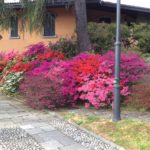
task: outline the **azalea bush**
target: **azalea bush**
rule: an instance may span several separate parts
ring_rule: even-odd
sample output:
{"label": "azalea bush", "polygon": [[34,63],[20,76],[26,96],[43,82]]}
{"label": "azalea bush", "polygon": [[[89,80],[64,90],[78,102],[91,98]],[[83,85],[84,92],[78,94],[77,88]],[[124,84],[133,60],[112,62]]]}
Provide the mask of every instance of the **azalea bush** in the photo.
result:
{"label": "azalea bush", "polygon": [[1,52],[0,55],[0,73],[2,73],[4,69],[7,65],[9,61],[11,61],[16,57],[18,53],[14,51],[10,51],[10,52],[5,53],[7,52]]}
{"label": "azalea bush", "polygon": [[[41,43],[29,46],[26,51],[17,55],[13,53],[9,54],[2,55],[3,61],[6,60],[6,64],[2,70],[2,80],[3,88],[7,93],[11,93],[18,92],[26,97],[28,104],[34,108],[54,108],[68,106],[74,106],[76,102],[84,102],[86,107],[94,106],[97,109],[104,106],[112,106],[114,97],[114,79],[115,55],[113,51],[109,51],[105,54],[101,55],[97,54],[86,53],[82,53],[70,59],[66,59],[64,53],[60,51],[55,51]],[[138,55],[132,52],[126,53],[121,53],[121,71],[120,75],[121,83],[121,95],[123,98],[129,96],[132,92],[132,87],[143,78],[145,74],[150,74],[150,68],[146,61]]]}
{"label": "azalea bush", "polygon": [[[31,71],[25,74],[25,76],[23,82],[21,82],[20,87],[20,92],[26,97],[28,101],[27,100],[28,103],[31,107],[40,109],[45,108],[56,108],[66,106],[71,106],[73,105],[73,101],[71,96],[63,95],[60,89],[61,89],[63,81],[63,80],[61,77],[61,73],[63,72],[63,68],[62,66],[63,62],[55,61],[51,61],[53,62],[44,62],[40,64],[41,65],[35,68]],[[31,81],[32,79],[32,83]]]}
{"label": "azalea bush", "polygon": [[[50,61],[53,59],[64,59],[64,54],[61,52],[57,51],[53,51],[51,50],[46,46],[42,43],[39,43],[32,45],[28,47],[26,51],[22,53],[18,53],[18,54],[13,51],[8,53],[2,53],[3,55],[1,63],[3,62],[3,66],[4,64],[6,65],[1,67],[2,78],[1,82],[4,83],[8,82],[7,81],[7,78],[3,78],[7,76],[7,74],[14,74],[20,72],[24,73],[33,69],[34,69],[35,66],[40,64],[41,62],[46,61],[44,60]],[[17,88],[17,83],[16,85],[16,90]],[[5,90],[6,92],[6,87]],[[10,92],[9,90],[8,92]]]}
{"label": "azalea bush", "polygon": [[135,85],[133,85],[131,93],[126,99],[124,102],[124,104],[130,108],[140,110],[150,110],[150,76],[146,76],[142,81]]}
{"label": "azalea bush", "polygon": [[[134,83],[140,80],[144,77],[144,75],[149,73],[149,70],[150,68],[146,61],[137,54],[132,51],[128,51],[130,52],[122,53],[121,56],[121,63],[120,61],[121,68],[121,72],[120,76],[121,80],[126,80],[124,81],[130,84]],[[108,65],[113,71],[114,73],[115,57],[115,53],[113,51],[109,51],[109,52],[102,56],[103,61],[105,61],[107,67]]]}
{"label": "azalea bush", "polygon": [[[68,82],[67,90],[65,90],[69,95],[69,91],[73,91],[71,90],[74,89],[74,94],[75,94],[74,98],[84,100],[86,104],[86,108],[92,105],[97,108],[101,106],[105,106],[112,105],[114,97],[113,92],[114,70],[114,52],[110,51],[108,53],[102,56],[93,54],[81,54],[75,57],[70,63],[69,70],[71,70],[73,75],[71,77],[71,81],[75,83],[71,84]],[[121,94],[122,96],[126,96],[130,94],[130,89],[131,85],[139,80],[143,77],[145,73],[148,73],[149,67],[145,61],[136,54],[132,53],[126,53],[128,54],[123,53],[121,57]],[[76,88],[73,88],[75,84]]]}

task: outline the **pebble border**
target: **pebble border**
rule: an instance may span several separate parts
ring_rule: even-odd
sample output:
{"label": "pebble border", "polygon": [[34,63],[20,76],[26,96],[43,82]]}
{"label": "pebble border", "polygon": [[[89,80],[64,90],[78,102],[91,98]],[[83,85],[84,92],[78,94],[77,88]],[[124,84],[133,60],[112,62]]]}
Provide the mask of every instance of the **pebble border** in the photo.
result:
{"label": "pebble border", "polygon": [[40,146],[35,139],[23,130],[20,128],[17,127],[13,128],[5,128],[0,129],[0,141],[1,147],[0,145],[0,150],[2,149],[3,150],[44,150],[41,148],[41,144]]}
{"label": "pebble border", "polygon": [[54,127],[62,132],[66,135],[72,138],[77,142],[86,147],[88,147],[88,149],[86,150],[125,150],[124,148],[117,145],[112,142],[109,141],[101,137],[94,134],[95,133],[90,132],[71,122],[66,121],[59,116],[55,114],[54,120],[53,118],[49,123]]}

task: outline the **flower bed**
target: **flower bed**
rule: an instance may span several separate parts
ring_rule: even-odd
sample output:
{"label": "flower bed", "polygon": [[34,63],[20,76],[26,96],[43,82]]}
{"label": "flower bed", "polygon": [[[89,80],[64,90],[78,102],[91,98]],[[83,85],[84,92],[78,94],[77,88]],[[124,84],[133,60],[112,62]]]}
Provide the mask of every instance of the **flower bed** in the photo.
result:
{"label": "flower bed", "polygon": [[[76,102],[80,101],[84,102],[86,107],[93,106],[97,109],[104,106],[112,106],[114,96],[113,92],[114,70],[114,52],[110,51],[104,55],[93,54],[87,53],[82,53],[70,59],[65,59],[64,54],[59,51],[55,51],[50,49],[42,43],[39,43],[34,45],[29,46],[27,50],[21,54],[13,55],[8,60],[8,54],[6,54],[1,57],[1,61],[6,63],[3,63],[3,68],[1,68],[2,76],[1,75],[4,90],[9,93],[13,93],[18,92],[24,95],[28,101],[29,105],[35,108],[55,108],[65,106],[74,106]],[[145,74],[149,73],[149,65],[141,58],[137,54],[133,53],[122,53],[121,58],[121,94],[123,98],[129,95],[133,84],[142,79]]]}

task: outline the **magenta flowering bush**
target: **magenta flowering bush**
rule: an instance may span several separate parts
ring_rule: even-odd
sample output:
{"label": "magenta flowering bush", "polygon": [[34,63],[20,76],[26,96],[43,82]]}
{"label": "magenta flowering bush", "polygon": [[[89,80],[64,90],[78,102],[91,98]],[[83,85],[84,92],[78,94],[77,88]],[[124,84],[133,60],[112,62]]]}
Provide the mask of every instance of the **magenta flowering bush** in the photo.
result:
{"label": "magenta flowering bush", "polygon": [[[131,52],[126,53],[122,53],[121,56],[121,73],[120,75],[122,82],[131,83],[136,82],[143,78],[143,75],[147,74],[148,73],[149,73],[150,68],[149,66],[143,58],[142,58],[137,54],[131,51]],[[102,56],[103,61],[105,61],[106,65],[107,66],[109,66],[112,70],[114,75],[114,69],[115,55],[113,51],[109,51],[109,52]]]}
{"label": "magenta flowering bush", "polygon": [[28,46],[27,50],[25,51],[24,56],[31,57],[38,56],[36,55],[41,54],[45,52],[48,48],[42,43],[37,43],[39,44],[36,44]]}
{"label": "magenta flowering bush", "polygon": [[[73,95],[75,100],[84,100],[86,105],[86,107],[92,105],[96,108],[98,108],[102,106],[105,106],[112,105],[114,97],[113,90],[114,92],[114,85],[113,87],[114,79],[114,53],[111,51],[106,54],[102,56],[93,54],[81,54],[75,57],[70,61],[66,67],[68,71],[65,72],[66,74],[63,78],[66,86],[62,86],[64,94],[68,95],[72,94]],[[127,96],[131,93],[130,92],[131,85],[141,79],[147,73],[149,73],[149,67],[146,62],[142,59],[136,54],[132,53],[123,53],[121,56],[121,95],[123,96]]]}
{"label": "magenta flowering bush", "polygon": [[[70,59],[66,60],[60,60],[64,57],[57,57],[57,59],[54,58],[55,52],[44,55],[48,48],[40,43],[35,45],[25,53],[25,56],[37,58],[28,63],[32,66],[32,70],[30,70],[24,74],[24,78],[19,87],[21,93],[26,96],[29,105],[35,108],[53,108],[65,106],[72,106],[78,101],[83,101],[86,107],[93,106],[97,109],[104,106],[112,106],[114,97],[114,62],[114,58],[115,56],[113,51],[110,51],[104,55],[93,54],[87,53],[82,53]],[[135,53],[131,52],[132,53],[121,53],[121,93],[122,97],[128,96],[130,94],[132,85],[133,84],[142,79],[145,74],[149,73],[150,69],[147,63]],[[42,57],[39,55],[42,54]]]}
{"label": "magenta flowering bush", "polygon": [[[90,54],[79,54],[81,55],[75,57],[70,63],[68,70],[70,70],[71,75],[68,79],[67,76],[68,72],[67,71],[66,77],[64,81],[65,82],[67,86],[63,88],[63,93],[65,90],[65,95],[70,94],[70,91],[74,91],[71,93],[74,94],[74,99],[77,100],[84,100],[87,106],[93,105],[95,108],[99,108],[101,106],[111,105],[113,100],[113,80],[114,82],[113,72],[111,68],[103,61],[100,55]],[[122,95],[128,95],[128,89],[125,85],[122,88]]]}

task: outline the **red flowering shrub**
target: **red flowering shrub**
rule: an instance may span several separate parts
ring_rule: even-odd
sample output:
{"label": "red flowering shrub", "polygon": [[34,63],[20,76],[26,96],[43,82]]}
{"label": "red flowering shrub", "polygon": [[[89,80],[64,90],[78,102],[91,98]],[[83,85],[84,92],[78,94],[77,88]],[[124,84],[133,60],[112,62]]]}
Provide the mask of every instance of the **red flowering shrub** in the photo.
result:
{"label": "red flowering shrub", "polygon": [[39,44],[30,45],[27,50],[23,53],[23,56],[28,58],[32,60],[34,59],[32,58],[37,59],[41,61],[43,61],[47,60],[47,61],[55,58],[60,59],[64,59],[64,53],[63,53],[60,51],[55,51],[50,49],[42,43],[37,43]]}
{"label": "red flowering shrub", "polygon": [[24,72],[28,71],[33,67],[29,64],[28,64],[21,62],[19,62],[17,63],[10,68],[9,71],[10,72],[15,72],[13,73],[20,72]]}
{"label": "red flowering shrub", "polygon": [[80,54],[80,55],[74,58],[73,61],[73,72],[75,72],[77,81],[79,82],[82,81],[82,77],[85,76],[90,75],[92,76],[98,74],[98,69],[100,65],[101,62],[100,55],[90,54]]}
{"label": "red flowering shrub", "polygon": [[0,63],[0,72],[1,74],[7,64],[7,61],[5,60],[1,60]]}
{"label": "red flowering shrub", "polygon": [[72,98],[69,96],[64,96],[60,90],[62,85],[63,81],[61,77],[61,73],[63,69],[60,64],[64,62],[55,61],[51,61],[53,62],[44,62],[38,67],[27,73],[26,74],[23,81],[20,85],[20,91],[27,99],[28,100],[28,104],[34,108],[42,109],[43,108],[54,108],[58,107],[67,106],[73,105]]}
{"label": "red flowering shrub", "polygon": [[128,106],[129,107],[139,109],[149,110],[150,108],[150,76],[146,76],[146,78],[142,81],[135,85],[133,85],[132,90],[130,95],[125,99],[124,104]]}
{"label": "red flowering shrub", "polygon": [[55,58],[60,59],[64,59],[64,54],[62,52],[56,51],[48,51],[42,54],[38,54],[37,58],[38,56],[38,60],[42,61],[45,60],[50,60]]}

